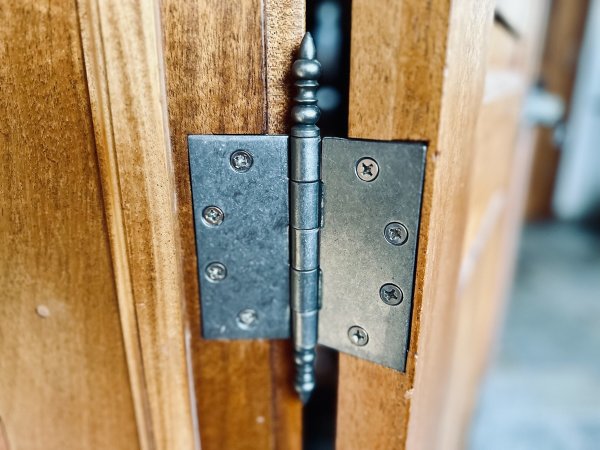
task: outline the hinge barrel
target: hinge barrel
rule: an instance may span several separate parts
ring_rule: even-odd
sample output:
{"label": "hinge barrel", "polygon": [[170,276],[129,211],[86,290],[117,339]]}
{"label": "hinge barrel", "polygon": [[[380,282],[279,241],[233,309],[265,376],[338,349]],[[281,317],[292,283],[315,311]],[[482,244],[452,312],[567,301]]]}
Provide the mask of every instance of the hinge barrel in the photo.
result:
{"label": "hinge barrel", "polygon": [[292,227],[290,229],[290,246],[291,266],[297,270],[304,271],[310,271],[319,267],[319,248],[320,234],[318,228],[305,230],[296,229]]}
{"label": "hinge barrel", "polygon": [[298,230],[306,230],[317,229],[319,226],[320,183],[318,181],[314,182],[300,183],[294,181],[290,181],[290,226]]}
{"label": "hinge barrel", "polygon": [[307,33],[300,44],[299,58],[294,63],[292,68],[297,92],[292,110],[292,119],[294,123],[291,130],[289,163],[290,193],[290,303],[292,314],[292,334],[294,346],[294,359],[296,367],[295,388],[303,402],[307,401],[315,385],[315,374],[314,367],[318,337],[319,285],[319,240],[321,185],[321,146],[320,131],[316,124],[320,115],[316,95],[321,67],[316,58],[316,50],[311,34]]}

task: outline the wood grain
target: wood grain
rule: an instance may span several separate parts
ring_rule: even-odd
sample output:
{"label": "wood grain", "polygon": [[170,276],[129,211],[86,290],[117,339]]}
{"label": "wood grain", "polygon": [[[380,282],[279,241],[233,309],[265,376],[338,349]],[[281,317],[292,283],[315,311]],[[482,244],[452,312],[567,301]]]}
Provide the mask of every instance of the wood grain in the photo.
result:
{"label": "wood grain", "polygon": [[0,41],[4,43],[0,52],[0,193],[2,200],[0,219],[0,285],[2,293],[0,304],[0,413],[11,449],[45,450],[116,449],[130,450],[139,448],[135,416],[119,316],[119,310],[110,253],[84,67],[75,2],[4,1],[0,10]]}
{"label": "wood grain", "polygon": [[3,422],[1,416],[0,419],[0,450],[10,450],[7,434],[6,436],[6,430]]}
{"label": "wood grain", "polygon": [[[296,0],[265,0],[263,13],[265,24],[264,32],[266,65],[266,134],[289,134],[289,119],[293,89],[290,68],[296,56],[296,52],[305,32],[305,2]],[[273,387],[274,437],[273,448],[280,450],[302,450],[302,406],[293,388],[294,366],[291,359],[293,352],[291,341],[271,342],[270,347],[271,356],[270,364]]]}
{"label": "wood grain", "polygon": [[188,134],[256,134],[285,131],[286,127],[288,69],[292,60],[292,51],[299,43],[304,27],[304,4],[299,1],[268,0],[263,4],[260,0],[188,2],[181,0],[163,0],[161,7],[163,25],[169,121],[175,174],[180,237],[184,273],[185,301],[191,336],[191,353],[196,390],[202,449],[245,449],[300,448],[301,431],[299,402],[291,391],[291,351],[286,342],[245,341],[220,342],[202,340],[200,333],[199,298],[186,138]]}
{"label": "wood grain", "polygon": [[178,227],[173,194],[174,186],[173,168],[170,161],[163,74],[160,69],[162,65],[161,40],[159,34],[158,6],[152,2],[79,0],[78,7],[96,143],[113,257],[113,264],[132,387],[136,403],[140,441],[144,449],[193,449],[199,447],[192,401],[192,386],[188,374],[182,299],[183,280],[177,235]]}
{"label": "wood grain", "polygon": [[447,2],[443,1],[421,2],[364,1],[353,1],[352,21],[350,104],[349,128],[351,137],[378,139],[415,139],[429,142],[421,231],[419,238],[418,263],[410,348],[406,374],[400,373],[344,355],[340,355],[337,433],[337,449],[436,448],[436,426],[439,422],[438,409],[442,402],[445,384],[444,375],[449,363],[447,355],[441,350],[451,329],[444,319],[452,305],[457,281],[468,194],[465,180],[469,175],[473,128],[482,94],[487,33],[492,21],[492,1]]}
{"label": "wood grain", "polygon": [[[516,37],[495,23],[490,38],[490,51],[486,73],[486,93],[478,114],[472,167],[470,177],[470,190],[466,232],[463,244],[463,253],[456,305],[452,312],[452,319],[456,324],[452,339],[452,361],[448,376],[448,388],[442,411],[438,442],[448,449],[465,448],[468,427],[476,402],[479,383],[490,358],[490,351],[500,325],[514,260],[518,231],[520,227],[532,153],[532,146],[517,145],[517,136],[530,126],[522,122],[521,111],[529,86],[535,83],[543,38],[548,2],[544,0],[527,2],[529,22],[526,28]],[[499,89],[490,95],[490,87],[499,76],[509,81],[510,89]]]}

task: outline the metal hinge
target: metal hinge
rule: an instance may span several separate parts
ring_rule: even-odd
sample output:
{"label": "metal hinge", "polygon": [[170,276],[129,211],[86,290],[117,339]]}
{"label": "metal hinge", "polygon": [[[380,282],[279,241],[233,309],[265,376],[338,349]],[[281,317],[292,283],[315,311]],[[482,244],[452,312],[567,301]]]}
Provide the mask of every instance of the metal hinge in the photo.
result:
{"label": "metal hinge", "polygon": [[404,372],[409,339],[417,243],[425,162],[426,144],[419,142],[389,142],[331,138],[321,139],[317,123],[320,114],[316,96],[321,68],[311,36],[307,32],[300,47],[299,58],[292,67],[297,93],[292,111],[293,124],[290,136],[212,135],[189,135],[189,152],[201,297],[202,332],[205,339],[293,339],[296,369],[295,387],[303,402],[307,400],[315,385],[314,366],[316,345],[321,344]]}

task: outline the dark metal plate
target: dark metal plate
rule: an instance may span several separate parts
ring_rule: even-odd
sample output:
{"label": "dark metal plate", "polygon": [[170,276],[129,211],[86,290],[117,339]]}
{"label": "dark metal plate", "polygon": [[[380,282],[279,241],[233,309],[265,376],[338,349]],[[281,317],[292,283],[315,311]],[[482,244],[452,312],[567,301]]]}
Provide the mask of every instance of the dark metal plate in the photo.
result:
{"label": "dark metal plate", "polygon": [[[289,284],[288,201],[287,136],[229,136],[203,135],[188,137],[201,300],[203,337],[210,339],[266,339],[289,338],[290,332]],[[230,158],[238,150],[244,150],[252,156],[252,164],[247,171],[234,171]],[[222,210],[224,217],[220,225],[209,224],[203,218],[203,211],[210,206],[216,206]],[[211,263],[221,263],[226,269],[226,277],[219,281],[210,280],[206,272]],[[216,279],[223,277],[223,271],[217,268]]]}
{"label": "dark metal plate", "polygon": [[[324,185],[324,217],[321,239],[321,267],[323,275],[323,302],[319,320],[319,343],[400,371],[404,371],[409,340],[414,284],[415,264],[425,162],[426,146],[422,143],[396,142],[380,142],[326,138],[322,145],[322,177]],[[357,174],[357,162],[366,157],[377,162],[363,177],[372,181],[362,181]],[[399,228],[399,234],[390,238],[399,245],[394,245],[385,238],[386,225],[400,222],[406,229]],[[385,302],[380,295],[382,285],[397,285],[402,291],[402,301],[398,303],[398,293],[388,287]]]}

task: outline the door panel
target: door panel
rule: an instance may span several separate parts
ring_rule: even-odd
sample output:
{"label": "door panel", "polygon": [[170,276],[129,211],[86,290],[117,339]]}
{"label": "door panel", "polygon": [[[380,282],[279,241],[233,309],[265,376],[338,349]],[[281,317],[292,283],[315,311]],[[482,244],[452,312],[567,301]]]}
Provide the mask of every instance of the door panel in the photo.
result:
{"label": "door panel", "polygon": [[542,1],[520,6],[528,24],[517,40],[514,27],[493,26],[494,2],[472,1],[424,4],[420,2],[389,3],[353,1],[349,127],[351,136],[375,139],[413,139],[429,141],[410,350],[406,375],[340,354],[337,431],[337,449],[370,448],[450,449],[462,447],[478,380],[487,358],[509,276],[529,165],[530,148],[524,143],[515,150],[522,102],[537,65],[547,2]]}
{"label": "door panel", "polygon": [[378,448],[434,448],[439,409],[444,392],[448,358],[441,349],[451,332],[448,322],[434,319],[448,316],[452,306],[450,293],[456,289],[468,193],[463,180],[468,178],[472,151],[471,142],[477,107],[481,100],[484,72],[479,60],[485,56],[485,37],[491,23],[493,10],[490,2],[421,2],[353,1],[352,14],[351,74],[349,127],[351,137],[378,139],[409,139],[429,141],[419,244],[411,339],[406,373],[398,372],[340,354],[337,432],[337,449]]}
{"label": "door panel", "polygon": [[490,355],[493,342],[503,315],[503,307],[512,272],[518,233],[521,224],[533,150],[526,137],[534,131],[520,116],[527,91],[535,82],[547,12],[548,2],[538,1],[522,5],[522,16],[529,18],[527,30],[517,35],[496,21],[491,31],[483,100],[479,110],[475,131],[473,163],[469,181],[470,189],[467,218],[456,304],[452,314],[456,324],[452,345],[452,359],[438,442],[449,448],[462,448],[465,444],[465,434],[474,408],[479,384]]}
{"label": "door panel", "polygon": [[0,446],[12,449],[118,449],[129,450],[139,448],[133,399],[129,381],[126,350],[121,332],[118,297],[114,279],[93,127],[90,110],[77,13],[74,2],[16,1],[3,2],[0,8],[0,86],[0,136],[2,211],[0,215],[0,409]]}
{"label": "door panel", "polygon": [[[186,1],[76,0],[66,3],[9,2],[0,9],[0,39],[7,44],[0,53],[0,133],[4,206],[0,219],[0,284],[5,297],[0,303],[0,448],[65,449],[300,449],[302,445],[302,407],[292,387],[294,365],[289,341],[215,341],[202,339],[187,141],[189,134],[288,134],[291,92],[290,67],[305,30],[305,1],[297,0]],[[343,354],[339,356],[336,443],[338,449],[453,449],[462,446],[478,382],[487,358],[510,274],[530,164],[533,131],[520,123],[520,108],[537,68],[547,2],[501,2],[501,20],[494,24],[494,0],[353,0],[348,125],[350,138],[427,141],[428,147],[407,371],[399,372]]]}

